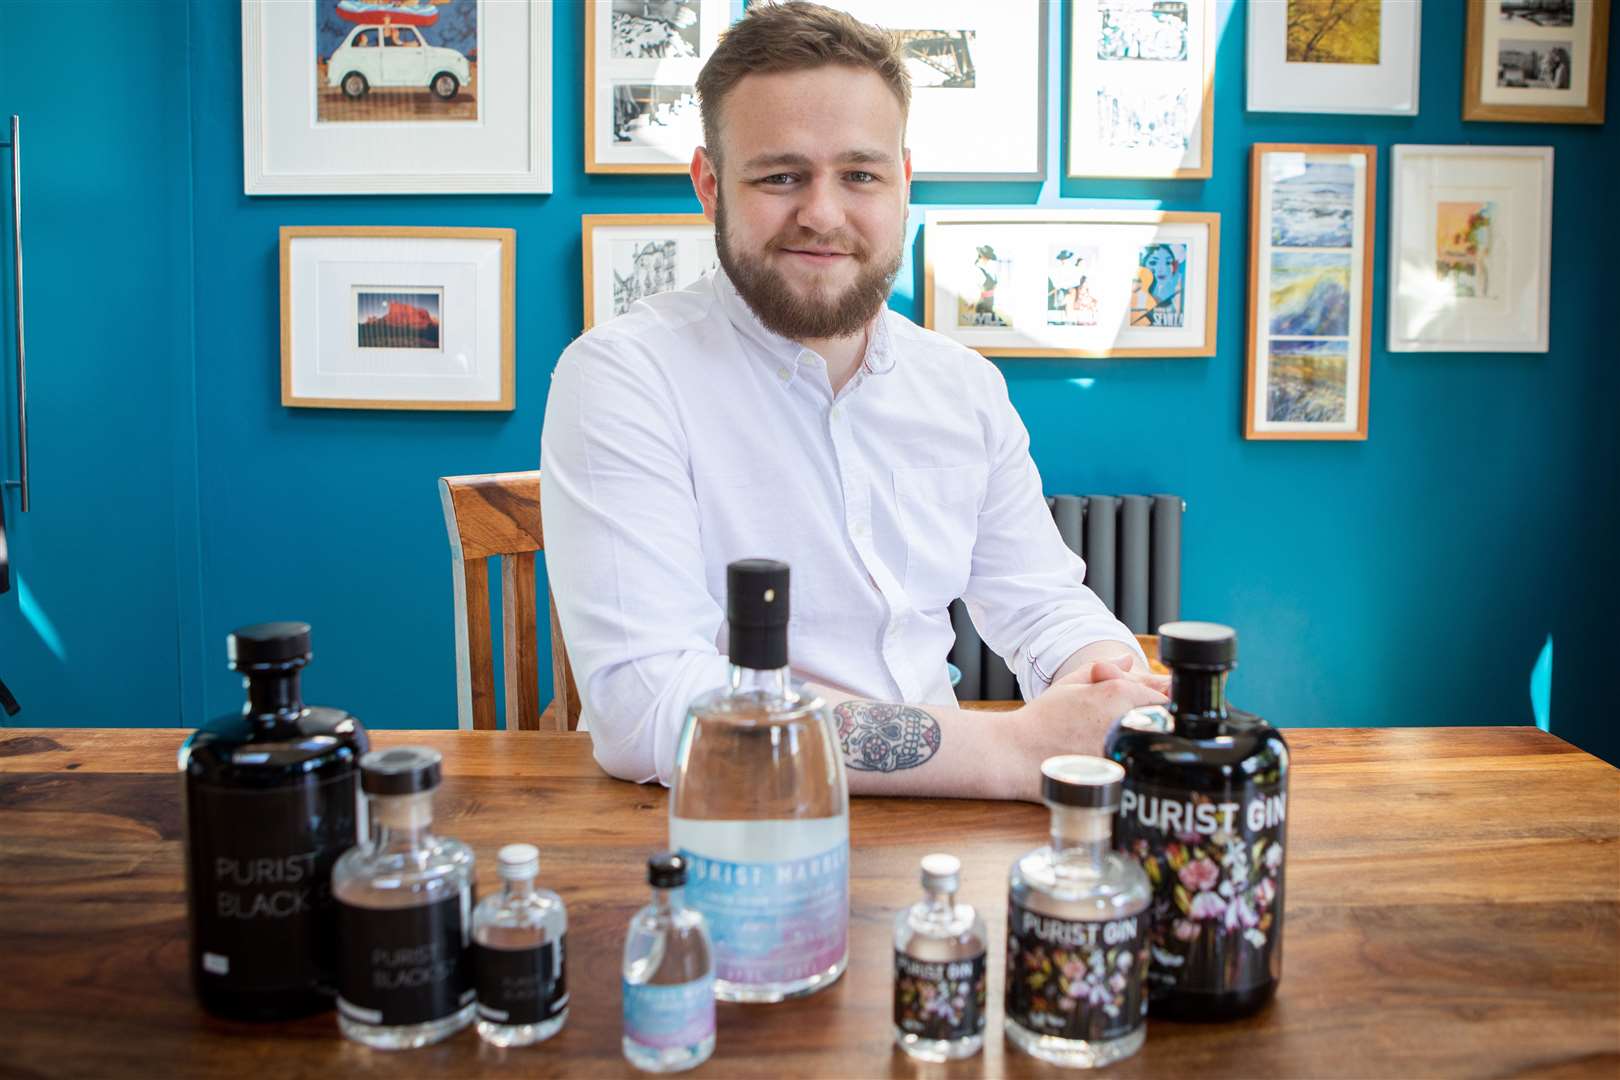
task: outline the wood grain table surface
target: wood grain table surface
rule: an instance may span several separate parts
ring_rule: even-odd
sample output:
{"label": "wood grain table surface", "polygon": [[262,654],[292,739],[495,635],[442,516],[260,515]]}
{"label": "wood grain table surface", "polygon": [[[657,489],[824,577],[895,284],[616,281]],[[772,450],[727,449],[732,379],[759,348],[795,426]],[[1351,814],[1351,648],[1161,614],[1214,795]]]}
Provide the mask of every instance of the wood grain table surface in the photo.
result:
{"label": "wood grain table surface", "polygon": [[[1294,729],[1284,973],[1277,999],[1257,1017],[1216,1027],[1151,1021],[1145,1049],[1110,1074],[1198,1076],[1620,1076],[1620,771],[1552,736],[1530,728]],[[598,771],[583,733],[373,732],[375,745],[429,744],[446,756],[437,828],[474,846],[481,893],[495,887],[494,852],[503,842],[532,841],[542,849],[541,879],[568,903],[571,1016],[561,1034],[536,1048],[487,1049],[470,1029],[435,1047],[402,1053],[375,1051],[340,1039],[332,1014],[274,1026],[221,1022],[202,1013],[188,992],[177,754],[184,730],[6,729],[0,741],[0,1076],[568,1076],[635,1075],[620,1058],[619,963],[628,917],[645,901],[644,858],[667,843],[665,791],[611,780]],[[1043,841],[1048,817],[1040,805],[939,800],[854,799],[851,817],[851,960],[843,980],[820,995],[778,1006],[720,1006],[717,1053],[695,1076],[833,1077],[1059,1075],[1013,1050],[1001,1037],[1006,871],[1018,855]],[[982,1055],[947,1066],[916,1065],[891,1048],[891,918],[915,897],[918,859],[940,849],[964,859],[963,898],[981,909],[991,929],[988,1038]]]}

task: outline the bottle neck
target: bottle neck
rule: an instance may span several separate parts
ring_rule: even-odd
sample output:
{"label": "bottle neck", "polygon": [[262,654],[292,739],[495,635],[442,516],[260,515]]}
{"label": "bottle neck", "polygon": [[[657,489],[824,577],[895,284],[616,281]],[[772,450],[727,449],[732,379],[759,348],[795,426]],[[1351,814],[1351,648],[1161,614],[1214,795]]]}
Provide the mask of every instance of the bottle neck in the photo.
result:
{"label": "bottle neck", "polygon": [[653,912],[656,917],[664,918],[672,915],[674,911],[682,906],[684,888],[679,886],[667,888],[654,886],[652,890],[652,904]]}
{"label": "bottle neck", "polygon": [[256,671],[245,675],[243,681],[248,696],[243,708],[243,717],[255,728],[273,728],[295,721],[305,710],[301,694],[301,665],[278,671]]}
{"label": "bottle neck", "polygon": [[1087,808],[1052,805],[1050,845],[1059,874],[1066,872],[1100,871],[1105,856],[1111,845],[1113,808]]}
{"label": "bottle neck", "polygon": [[953,918],[955,909],[955,892],[931,888],[926,890],[927,913],[930,920],[943,922]]}
{"label": "bottle neck", "polygon": [[1218,733],[1228,719],[1226,684],[1229,672],[1225,670],[1189,669],[1177,668],[1172,670],[1169,709],[1174,721],[1174,729],[1177,734],[1190,737],[1210,737]]}
{"label": "bottle neck", "polygon": [[503,900],[507,902],[521,902],[533,896],[535,892],[535,883],[533,877],[523,879],[503,879],[502,894]]}
{"label": "bottle neck", "polygon": [[430,791],[411,795],[391,796],[370,796],[371,843],[374,852],[395,854],[416,851],[426,847],[431,836],[432,812],[432,796]]}
{"label": "bottle neck", "polygon": [[797,697],[792,688],[791,671],[788,666],[772,669],[756,669],[733,663],[730,668],[729,679],[729,692],[732,697],[757,697],[778,701],[789,701]]}

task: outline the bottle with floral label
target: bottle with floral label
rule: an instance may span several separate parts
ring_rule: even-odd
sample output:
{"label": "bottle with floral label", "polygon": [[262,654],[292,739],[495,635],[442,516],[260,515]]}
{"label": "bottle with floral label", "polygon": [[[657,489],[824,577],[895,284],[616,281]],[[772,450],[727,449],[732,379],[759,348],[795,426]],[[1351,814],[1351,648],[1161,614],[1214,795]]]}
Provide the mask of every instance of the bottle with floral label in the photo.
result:
{"label": "bottle with floral label", "polygon": [[929,1062],[969,1057],[982,1049],[985,1020],[985,989],[987,938],[985,923],[971,905],[957,901],[961,870],[960,860],[948,854],[930,854],[921,861],[921,881],[925,898],[897,914],[893,952],[895,956],[894,1019],[896,1044],[910,1056]]}

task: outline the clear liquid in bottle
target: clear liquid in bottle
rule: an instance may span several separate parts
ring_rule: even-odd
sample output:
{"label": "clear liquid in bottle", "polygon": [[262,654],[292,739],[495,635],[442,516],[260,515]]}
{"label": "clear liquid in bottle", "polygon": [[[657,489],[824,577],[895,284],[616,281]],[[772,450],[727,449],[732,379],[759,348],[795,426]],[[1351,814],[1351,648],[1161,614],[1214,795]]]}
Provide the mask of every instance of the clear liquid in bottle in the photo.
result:
{"label": "clear liquid in bottle", "polygon": [[687,880],[684,859],[672,852],[650,858],[647,874],[654,901],[636,913],[630,923],[622,965],[623,1024],[622,1049],[627,1061],[640,1070],[657,1073],[679,1072],[696,1067],[711,1057],[716,1043],[713,948],[702,914],[684,903],[682,893]]}
{"label": "clear liquid in bottle", "polygon": [[502,891],[481,901],[473,913],[473,930],[477,991],[478,1033],[486,1042],[499,1047],[527,1046],[546,1040],[562,1029],[568,1017],[568,996],[565,973],[566,908],[559,895],[534,885],[539,869],[539,851],[531,844],[510,844],[499,849],[497,870],[503,884]]}
{"label": "clear liquid in bottle", "polygon": [[987,936],[985,923],[971,905],[955,901],[960,882],[961,862],[948,854],[932,854],[922,859],[921,876],[924,898],[898,914],[895,925],[894,1033],[896,1044],[907,1054],[920,1060],[937,1062],[973,1056],[983,1048]]}

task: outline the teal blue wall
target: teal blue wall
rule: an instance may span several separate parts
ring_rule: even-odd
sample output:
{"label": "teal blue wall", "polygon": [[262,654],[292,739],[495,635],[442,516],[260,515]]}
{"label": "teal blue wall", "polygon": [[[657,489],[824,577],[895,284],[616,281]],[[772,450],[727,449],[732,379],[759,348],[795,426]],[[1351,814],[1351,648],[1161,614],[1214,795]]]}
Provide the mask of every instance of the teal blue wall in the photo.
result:
{"label": "teal blue wall", "polygon": [[[1048,42],[1052,84],[1047,184],[917,184],[918,207],[986,202],[1053,205],[1105,200],[1223,214],[1219,356],[1209,360],[1001,361],[1049,492],[1179,492],[1186,500],[1183,613],[1236,625],[1243,650],[1233,698],[1283,725],[1529,724],[1531,667],[1549,634],[1557,640],[1552,730],[1619,761],[1620,737],[1577,712],[1588,674],[1606,669],[1605,618],[1614,607],[1617,441],[1612,417],[1620,381],[1611,357],[1613,178],[1620,152],[1612,127],[1461,123],[1462,4],[1433,0],[1424,7],[1421,115],[1403,118],[1245,113],[1243,6],[1220,3],[1213,178],[1204,182],[1060,181],[1065,23],[1055,10]],[[223,635],[242,621],[296,617],[314,622],[318,657],[307,678],[311,698],[349,707],[374,727],[447,727],[455,720],[449,560],[434,480],[440,475],[533,467],[551,364],[580,327],[579,214],[696,210],[684,177],[588,177],[582,172],[581,6],[562,1],[556,15],[554,194],[545,196],[247,198],[242,194],[240,14],[232,0],[192,0],[163,49],[173,67],[123,91],[169,121],[189,105],[196,463],[177,462],[176,488],[198,507],[197,619],[182,623],[180,718],[234,708],[240,691],[223,666]],[[416,414],[286,410],[279,403],[276,236],[280,224],[508,225],[518,228],[518,407],[512,414]],[[1248,147],[1255,141],[1375,143],[1379,149],[1369,440],[1363,443],[1249,442],[1241,438],[1248,265]],[[1556,147],[1551,352],[1545,355],[1389,354],[1384,351],[1389,146],[1401,143],[1527,143]],[[89,221],[60,236],[125,274],[138,264]],[[137,186],[175,161],[130,163],[83,146],[83,164]],[[893,306],[915,316],[920,274],[908,264]]]}

